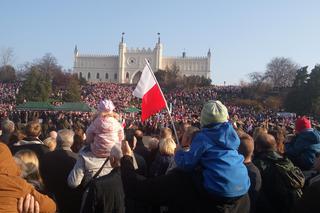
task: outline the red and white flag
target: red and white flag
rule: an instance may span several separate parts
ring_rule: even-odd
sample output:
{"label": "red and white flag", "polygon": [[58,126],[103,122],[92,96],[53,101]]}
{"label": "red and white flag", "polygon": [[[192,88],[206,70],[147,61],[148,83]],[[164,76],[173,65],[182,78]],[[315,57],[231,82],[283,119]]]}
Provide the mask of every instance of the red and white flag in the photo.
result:
{"label": "red and white flag", "polygon": [[154,76],[150,67],[149,67],[147,63],[143,70],[139,81],[134,91],[133,90],[133,95],[139,98],[142,98],[142,103],[141,107],[142,113],[141,120],[143,121],[147,119],[151,116],[157,113],[162,109],[166,107],[166,102],[163,95],[161,90]]}

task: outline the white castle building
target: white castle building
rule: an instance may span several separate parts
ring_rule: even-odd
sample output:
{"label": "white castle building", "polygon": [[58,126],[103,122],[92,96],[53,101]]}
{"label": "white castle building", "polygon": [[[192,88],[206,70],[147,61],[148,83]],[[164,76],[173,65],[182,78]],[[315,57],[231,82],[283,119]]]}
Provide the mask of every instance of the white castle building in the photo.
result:
{"label": "white castle building", "polygon": [[118,55],[98,55],[80,54],[76,45],[74,52],[74,73],[77,73],[79,77],[83,77],[88,81],[93,83],[98,82],[134,83],[137,83],[140,78],[143,69],[146,63],[145,59],[147,59],[151,66],[154,72],[160,69],[164,70],[175,65],[179,68],[179,73],[186,76],[195,75],[203,76],[210,79],[210,67],[211,53],[209,48],[207,56],[199,57],[187,57],[184,51],[181,57],[169,57],[163,56],[163,46],[160,41],[160,37],[158,37],[158,41],[154,49],[146,48],[138,49],[129,49],[124,42],[123,35],[119,46],[119,50]]}

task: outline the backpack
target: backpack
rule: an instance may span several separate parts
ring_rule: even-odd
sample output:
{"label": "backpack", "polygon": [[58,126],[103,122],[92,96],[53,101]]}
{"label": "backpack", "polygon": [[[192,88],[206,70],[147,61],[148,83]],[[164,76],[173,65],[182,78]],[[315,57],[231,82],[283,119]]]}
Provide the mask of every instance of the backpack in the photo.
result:
{"label": "backpack", "polygon": [[292,163],[287,157],[282,157],[284,158],[280,158],[274,159],[268,158],[264,159],[268,162],[268,165],[264,172],[266,176],[265,180],[270,183],[264,183],[268,186],[264,190],[268,198],[274,205],[278,210],[283,209],[285,213],[289,211],[297,200],[302,197],[302,189],[305,182],[305,178],[301,170]]}

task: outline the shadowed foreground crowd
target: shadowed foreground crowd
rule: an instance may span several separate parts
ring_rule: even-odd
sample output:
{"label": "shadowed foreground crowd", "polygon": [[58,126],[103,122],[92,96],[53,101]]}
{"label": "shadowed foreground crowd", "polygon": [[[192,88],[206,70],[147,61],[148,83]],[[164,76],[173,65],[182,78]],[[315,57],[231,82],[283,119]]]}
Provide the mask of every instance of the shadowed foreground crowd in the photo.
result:
{"label": "shadowed foreground crowd", "polygon": [[317,201],[320,194],[320,133],[313,126],[307,117],[298,117],[292,130],[276,120],[271,124],[262,123],[258,126],[253,126],[250,119],[229,118],[229,113],[237,107],[227,107],[219,101],[209,101],[203,105],[199,117],[199,125],[181,120],[177,126],[177,139],[169,127],[163,127],[159,134],[151,136],[144,135],[144,131],[135,125],[125,126],[119,122],[119,115],[114,112],[115,108],[111,100],[102,100],[97,107],[98,112],[86,126],[76,125],[72,128],[56,127],[43,131],[44,125],[35,120],[19,126],[7,119],[1,122],[0,151],[0,212],[129,212],[147,213],[180,212],[223,212],[227,213],[272,212],[320,212],[320,206]]}

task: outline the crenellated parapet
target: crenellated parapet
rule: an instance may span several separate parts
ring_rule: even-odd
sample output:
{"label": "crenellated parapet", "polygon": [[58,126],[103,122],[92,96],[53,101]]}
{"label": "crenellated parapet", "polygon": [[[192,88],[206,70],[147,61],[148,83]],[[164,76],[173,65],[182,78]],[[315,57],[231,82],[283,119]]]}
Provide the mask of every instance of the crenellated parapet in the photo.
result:
{"label": "crenellated parapet", "polygon": [[144,54],[150,54],[154,52],[155,51],[150,48],[127,48],[127,53],[131,53]]}
{"label": "crenellated parapet", "polygon": [[79,57],[77,58],[82,57],[89,57],[100,58],[113,57],[115,58],[119,56],[115,55],[101,54],[79,54],[75,57]]}

